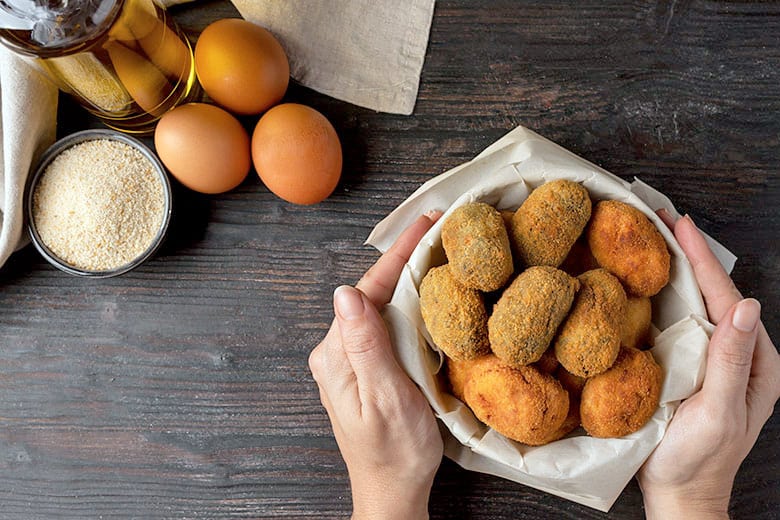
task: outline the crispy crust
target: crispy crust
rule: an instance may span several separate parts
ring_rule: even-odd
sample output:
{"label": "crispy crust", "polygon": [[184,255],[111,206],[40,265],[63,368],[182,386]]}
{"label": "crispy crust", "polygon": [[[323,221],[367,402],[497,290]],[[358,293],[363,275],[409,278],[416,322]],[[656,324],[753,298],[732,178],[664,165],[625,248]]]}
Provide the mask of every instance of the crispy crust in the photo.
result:
{"label": "crispy crust", "polygon": [[441,233],[442,243],[454,276],[464,286],[487,292],[500,288],[507,282],[514,269],[507,231],[500,213],[491,206],[483,203],[470,203],[456,208],[443,224]]}
{"label": "crispy crust", "polygon": [[619,352],[621,325],[626,305],[626,297],[624,289],[617,279],[604,269],[595,269],[578,276],[581,286],[568,317],[563,323],[554,344],[556,356],[565,369],[573,374],[583,377],[590,377],[605,371],[612,365]]}
{"label": "crispy crust", "polygon": [[546,266],[536,266],[527,269],[517,277],[505,291],[494,307],[493,312],[488,321],[488,330],[491,348],[498,357],[510,366],[519,367],[538,361],[549,346],[558,327],[568,312],[580,283],[576,279],[555,268]]}
{"label": "crispy crust", "polygon": [[623,202],[611,200],[606,200],[596,203],[587,233],[588,243],[592,253],[600,265],[618,277],[630,294],[638,296],[654,296],[668,283],[670,275],[670,256],[663,236],[647,217],[639,210]]}
{"label": "crispy crust", "polygon": [[659,404],[663,373],[650,352],[629,348],[621,348],[619,355],[612,368],[602,374],[588,379],[582,392],[580,410],[582,425],[591,436],[603,438],[621,437],[639,430],[653,415]]}
{"label": "crispy crust", "polygon": [[466,288],[459,284],[452,275],[448,263],[443,266],[430,268],[420,285],[420,309],[425,324],[435,344],[449,357],[462,360],[474,358],[489,353],[487,326],[487,316],[481,294],[476,290]]}
{"label": "crispy crust", "polygon": [[494,363],[486,363],[473,368],[472,373],[465,386],[464,393],[466,402],[479,420],[510,439],[530,445],[540,445],[549,442],[560,430],[568,414],[569,408],[568,394],[551,375],[542,373],[533,367],[514,368]]}
{"label": "crispy crust", "polygon": [[652,307],[650,299],[646,297],[632,297],[628,297],[625,315],[622,325],[621,332],[621,346],[643,349],[650,342],[650,328],[652,316]]}
{"label": "crispy crust", "polygon": [[512,242],[516,248],[513,252],[526,266],[545,265],[556,267],[560,265],[577,239],[582,233],[591,215],[591,202],[587,189],[578,183],[566,180],[555,180],[535,188],[514,215],[511,225]]}

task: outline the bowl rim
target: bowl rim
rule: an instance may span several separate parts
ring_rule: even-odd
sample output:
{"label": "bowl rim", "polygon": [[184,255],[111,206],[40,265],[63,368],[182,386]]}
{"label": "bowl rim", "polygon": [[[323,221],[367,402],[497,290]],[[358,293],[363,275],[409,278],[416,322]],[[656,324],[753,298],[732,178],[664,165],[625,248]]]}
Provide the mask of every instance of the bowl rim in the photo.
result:
{"label": "bowl rim", "polygon": [[[46,149],[36,164],[27,186],[26,207],[27,229],[33,244],[42,256],[52,265],[62,271],[76,276],[96,278],[105,278],[117,276],[128,272],[145,262],[158,250],[164,240],[171,220],[173,197],[171,184],[163,164],[150,147],[138,139],[115,130],[107,129],[89,129],[73,133],[59,139]],[[164,203],[162,223],[151,243],[142,253],[129,262],[112,269],[104,270],[89,270],[76,267],[66,262],[48,248],[40,236],[36,227],[33,212],[35,187],[53,160],[62,152],[78,144],[97,140],[111,140],[127,144],[142,153],[151,164],[162,184]]]}

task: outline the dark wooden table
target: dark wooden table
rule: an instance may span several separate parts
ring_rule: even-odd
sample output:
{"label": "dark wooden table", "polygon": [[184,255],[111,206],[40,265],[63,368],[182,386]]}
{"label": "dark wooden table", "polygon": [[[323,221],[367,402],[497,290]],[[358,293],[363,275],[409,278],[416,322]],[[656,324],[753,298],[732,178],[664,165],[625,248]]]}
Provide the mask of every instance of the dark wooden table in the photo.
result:
{"label": "dark wooden table", "polygon": [[[780,336],[780,248],[780,4],[767,2],[613,1],[441,1],[437,4],[415,113],[408,117],[374,113],[293,85],[286,98],[315,106],[334,122],[346,151],[343,180],[331,198],[313,207],[297,207],[273,197],[254,175],[235,191],[221,196],[199,196],[178,187],[174,222],[165,249],[140,269],[112,280],[83,280],[54,270],[31,247],[16,254],[0,271],[0,518],[340,518],[351,511],[347,474],[307,367],[307,355],[323,336],[332,317],[331,294],[336,285],[355,282],[379,255],[363,243],[371,228],[423,182],[467,160],[520,123],[628,180],[637,176],[668,195],[680,209],[740,257],[732,277],[745,294],[762,300],[765,324],[776,341]],[[435,481],[430,510],[433,518],[643,518],[641,494],[633,481],[607,515],[506,480],[466,471],[445,459]],[[774,414],[738,474],[731,508],[736,518],[777,518],[780,505],[780,416]],[[193,37],[212,20],[237,14],[226,0],[173,8],[175,16]],[[99,124],[64,100],[60,115],[60,134]]]}

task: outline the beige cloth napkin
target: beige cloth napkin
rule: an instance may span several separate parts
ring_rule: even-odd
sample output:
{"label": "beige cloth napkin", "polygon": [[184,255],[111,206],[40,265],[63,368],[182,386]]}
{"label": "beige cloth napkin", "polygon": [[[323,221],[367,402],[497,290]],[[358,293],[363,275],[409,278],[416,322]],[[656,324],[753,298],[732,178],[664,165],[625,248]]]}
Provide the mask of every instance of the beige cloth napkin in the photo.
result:
{"label": "beige cloth napkin", "polygon": [[292,77],[304,85],[327,95],[378,111],[408,115],[412,113],[417,95],[420,75],[427,46],[435,0],[330,0],[326,1],[296,0],[276,1],[232,0],[244,18],[263,26],[279,38],[289,57]]}
{"label": "beige cloth napkin", "polygon": [[30,65],[0,45],[0,100],[2,107],[0,122],[0,140],[2,144],[0,151],[0,267],[4,264],[10,254],[18,247],[27,243],[27,235],[24,231],[24,190],[30,166],[43,150],[54,141],[56,128],[57,88]]}
{"label": "beige cloth napkin", "polygon": [[[290,59],[291,75],[303,85],[341,100],[382,112],[410,114],[414,108],[422,66],[426,50],[435,0],[403,0],[389,1],[367,0],[271,0],[259,2],[254,0],[232,0],[243,17],[267,28],[279,38]],[[27,242],[27,234],[23,232],[23,205],[24,188],[30,166],[42,151],[55,138],[57,90],[32,67],[0,45],[0,98],[2,115],[0,160],[0,267],[16,248]],[[183,3],[190,0],[161,0],[164,5]]]}

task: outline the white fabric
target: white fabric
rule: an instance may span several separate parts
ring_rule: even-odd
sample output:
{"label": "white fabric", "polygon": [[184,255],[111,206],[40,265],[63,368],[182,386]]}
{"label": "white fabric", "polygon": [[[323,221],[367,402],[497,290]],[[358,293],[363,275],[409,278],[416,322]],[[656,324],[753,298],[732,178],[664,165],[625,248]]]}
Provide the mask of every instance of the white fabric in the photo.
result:
{"label": "white fabric", "polygon": [[27,234],[23,232],[24,214],[24,190],[29,170],[42,151],[54,141],[56,132],[57,90],[38,70],[0,45],[0,101],[1,105],[0,132],[0,204],[0,267],[13,251],[27,242]]}

